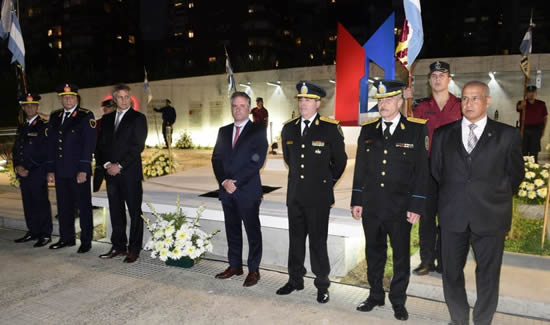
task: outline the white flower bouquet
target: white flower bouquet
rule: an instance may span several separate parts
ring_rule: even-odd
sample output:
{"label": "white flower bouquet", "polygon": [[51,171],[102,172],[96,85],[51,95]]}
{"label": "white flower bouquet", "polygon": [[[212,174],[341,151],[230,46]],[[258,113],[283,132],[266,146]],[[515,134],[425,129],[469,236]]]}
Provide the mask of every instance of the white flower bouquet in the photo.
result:
{"label": "white flower bouquet", "polygon": [[163,151],[159,150],[154,153],[151,157],[144,162],[144,174],[146,178],[162,176],[169,174],[174,173],[176,169],[172,160],[170,159],[168,154]]}
{"label": "white flower bouquet", "polygon": [[170,213],[157,213],[151,204],[147,203],[155,218],[154,222],[142,216],[145,221],[146,225],[152,236],[143,249],[151,251],[151,258],[158,258],[162,261],[166,262],[172,260],[189,259],[196,263],[208,252],[212,252],[213,246],[211,239],[220,231],[216,230],[209,234],[200,229],[199,221],[205,206],[200,206],[197,210],[196,217],[191,221],[185,215],[180,205],[180,200],[178,196],[176,212]]}
{"label": "white flower bouquet", "polygon": [[547,163],[543,165],[537,164],[532,156],[524,156],[525,175],[524,180],[520,185],[517,195],[520,201],[529,204],[544,204],[546,198],[548,194],[548,185],[550,165]]}

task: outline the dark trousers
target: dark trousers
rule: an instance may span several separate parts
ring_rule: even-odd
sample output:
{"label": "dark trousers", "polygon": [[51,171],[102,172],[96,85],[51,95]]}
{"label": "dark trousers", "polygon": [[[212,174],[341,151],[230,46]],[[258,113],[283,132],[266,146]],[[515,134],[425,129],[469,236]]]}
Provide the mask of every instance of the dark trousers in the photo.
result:
{"label": "dark trousers", "polygon": [[93,223],[91,199],[90,174],[84,183],[77,184],[76,176],[69,178],[55,178],[58,215],[60,234],[60,240],[66,242],[75,242],[75,208],[79,209],[79,214],[81,233],[81,243],[91,243],[93,236]]}
{"label": "dark trousers", "polygon": [[34,236],[39,237],[50,237],[52,232],[52,222],[51,207],[48,195],[48,188],[45,170],[40,168],[29,172],[28,176],[19,178],[23,204],[25,219],[28,231]]}
{"label": "dark trousers", "polygon": [[[143,233],[143,228],[142,209],[141,209],[143,193],[141,176],[132,177],[132,175],[120,175],[114,176],[106,175],[107,189],[110,216],[112,228],[111,241],[114,249],[119,250],[127,250],[138,255],[142,249]],[[130,225],[129,242],[126,233],[127,224],[126,205],[130,216]]]}
{"label": "dark trousers", "polygon": [[366,242],[367,277],[370,287],[370,292],[369,299],[380,301],[384,301],[385,297],[385,293],[383,287],[384,270],[387,258],[387,241],[388,235],[393,251],[393,275],[390,287],[389,298],[392,305],[404,305],[406,301],[406,291],[409,283],[410,271],[410,238],[411,224],[406,221],[406,217],[404,214],[402,221],[382,221],[372,216],[367,216],[364,214],[362,219]]}
{"label": "dark trousers", "polygon": [[541,150],[540,140],[543,134],[542,133],[545,124],[538,124],[536,125],[526,125],[524,129],[524,135],[522,139],[522,152],[523,156],[534,156],[537,163],[538,161],[538,154]]}
{"label": "dark trousers", "polygon": [[439,266],[441,263],[441,236],[440,229],[436,222],[438,199],[438,188],[437,183],[430,175],[430,181],[429,179],[427,190],[426,213],[420,218],[419,229],[420,251],[421,263],[424,265],[434,265],[434,261],[437,260]]}
{"label": "dark trousers", "polygon": [[249,248],[247,261],[249,272],[258,272],[262,254],[262,240],[261,227],[259,217],[259,212],[260,200],[248,200],[242,198],[238,199],[234,196],[230,196],[229,199],[224,199],[222,203],[224,214],[225,227],[228,245],[228,258],[230,267],[237,268],[242,268],[242,252],[243,246],[242,225],[244,224],[245,229],[248,240],[248,244]]}
{"label": "dark trousers", "polygon": [[330,211],[330,206],[318,207],[305,207],[296,202],[288,204],[289,230],[289,247],[288,270],[290,279],[289,282],[295,285],[303,285],[303,277],[307,272],[304,266],[305,255],[306,237],[309,236],[309,249],[312,272],[317,276],[314,282],[315,286],[319,289],[327,289],[330,285],[329,275],[330,273],[330,266],[327,249],[328,224]]}
{"label": "dark trousers", "polygon": [[471,243],[477,265],[475,273],[476,279],[477,300],[474,307],[473,316],[475,324],[490,324],[498,304],[499,282],[504,246],[505,232],[487,235],[476,234],[470,231],[462,232],[453,232],[442,229],[443,282],[444,296],[452,320],[456,322],[463,322],[468,323],[469,317],[469,307],[465,287],[464,268]]}

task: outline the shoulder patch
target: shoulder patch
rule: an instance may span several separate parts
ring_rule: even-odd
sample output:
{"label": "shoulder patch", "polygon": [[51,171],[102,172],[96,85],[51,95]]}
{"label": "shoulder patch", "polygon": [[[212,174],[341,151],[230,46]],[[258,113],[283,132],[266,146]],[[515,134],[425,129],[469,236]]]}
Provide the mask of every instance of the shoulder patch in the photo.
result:
{"label": "shoulder patch", "polygon": [[96,120],[92,119],[89,120],[89,121],[91,128],[95,128],[96,126]]}
{"label": "shoulder patch", "polygon": [[414,123],[424,124],[428,121],[427,120],[418,118],[411,117],[407,117],[407,120]]}
{"label": "shoulder patch", "polygon": [[321,120],[325,122],[331,123],[334,124],[339,124],[339,122],[340,121],[336,120],[323,116],[321,116],[320,119]]}
{"label": "shoulder patch", "polygon": [[378,121],[379,121],[380,118],[376,118],[374,119],[373,119],[366,121],[361,124],[363,126],[374,123]]}
{"label": "shoulder patch", "polygon": [[283,125],[289,124],[290,123],[299,119],[301,117],[294,117],[296,118],[292,118],[284,122]]}

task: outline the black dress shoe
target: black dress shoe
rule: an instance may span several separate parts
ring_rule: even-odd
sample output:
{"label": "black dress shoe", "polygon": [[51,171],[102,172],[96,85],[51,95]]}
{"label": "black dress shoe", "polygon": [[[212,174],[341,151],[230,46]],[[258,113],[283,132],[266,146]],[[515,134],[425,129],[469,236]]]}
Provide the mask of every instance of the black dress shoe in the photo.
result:
{"label": "black dress shoe", "polygon": [[413,274],[421,276],[429,274],[431,272],[435,271],[435,266],[432,264],[428,265],[424,264],[421,263],[418,267],[413,270]]}
{"label": "black dress shoe", "polygon": [[296,290],[299,291],[304,289],[304,285],[303,284],[297,285],[295,285],[289,282],[287,282],[283,287],[279,288],[276,292],[277,295],[287,295]]}
{"label": "black dress shoe", "polygon": [[22,237],[14,240],[15,243],[21,243],[26,242],[37,239],[37,237],[32,235],[30,232],[28,232]]}
{"label": "black dress shoe", "polygon": [[394,311],[394,317],[399,320],[406,321],[409,317],[408,313],[404,305],[392,305],[392,307]]}
{"label": "black dress shoe", "polygon": [[90,251],[92,246],[91,243],[81,243],[81,244],[78,250],[77,249],[77,253],[81,253],[80,254],[89,252]]}
{"label": "black dress shoe", "polygon": [[317,295],[317,302],[322,303],[324,303],[323,304],[328,302],[330,298],[329,295],[329,293],[327,289],[319,289]]}
{"label": "black dress shoe", "polygon": [[363,312],[369,312],[376,306],[384,306],[385,302],[383,301],[379,301],[372,299],[368,299],[360,303],[356,308],[356,310]]}
{"label": "black dress shoe", "polygon": [[125,258],[123,261],[123,263],[133,263],[138,259],[139,255],[133,252],[130,252]]}
{"label": "black dress shoe", "polygon": [[215,278],[220,279],[226,279],[230,278],[235,275],[237,275],[238,276],[243,274],[243,270],[242,267],[237,268],[233,267],[227,267],[224,271],[215,275]]}
{"label": "black dress shoe", "polygon": [[60,240],[60,241],[49,246],[49,249],[59,249],[65,247],[75,246],[75,242],[74,241],[70,242],[65,242]]}
{"label": "black dress shoe", "polygon": [[42,247],[46,245],[51,242],[51,237],[40,237],[37,242],[32,246],[37,247]]}
{"label": "black dress shoe", "polygon": [[119,256],[127,256],[128,254],[128,253],[126,249],[122,250],[118,250],[113,248],[111,248],[107,253],[99,255],[99,258],[106,259],[110,259]]}

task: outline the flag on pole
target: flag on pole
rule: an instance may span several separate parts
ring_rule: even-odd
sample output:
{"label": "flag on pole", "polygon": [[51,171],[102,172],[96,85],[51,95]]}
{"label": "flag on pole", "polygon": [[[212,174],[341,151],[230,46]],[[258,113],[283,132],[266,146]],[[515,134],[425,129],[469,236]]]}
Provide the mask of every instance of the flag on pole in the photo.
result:
{"label": "flag on pole", "polygon": [[532,21],[532,16],[531,18],[529,26],[527,31],[524,36],[519,48],[522,55],[521,61],[520,62],[520,66],[522,71],[527,78],[529,78],[530,66],[528,57],[532,51],[532,32],[534,25]]}
{"label": "flag on pole", "polygon": [[395,56],[407,70],[409,70],[421,50],[423,43],[423,30],[421,12],[420,0],[404,0],[404,6],[406,18],[403,27],[403,31],[398,46],[397,45]]}
{"label": "flag on pole", "polygon": [[145,66],[144,69],[144,83],[143,88],[144,86],[144,92],[146,96],[147,102],[147,104],[149,104],[153,98],[151,90],[149,86],[148,77],[148,76]]}
{"label": "flag on pole", "polygon": [[230,92],[233,90],[235,90],[235,82],[233,74],[233,71],[230,62],[227,50],[224,45],[225,54],[226,58],[226,69],[228,84],[228,92]]}
{"label": "flag on pole", "polygon": [[5,39],[6,39],[10,31],[12,23],[12,17],[11,13],[13,8],[13,1],[11,0],[3,0],[0,15],[0,38]]}
{"label": "flag on pole", "polygon": [[13,54],[11,62],[12,63],[16,61],[21,65],[23,72],[25,69],[25,49],[22,35],[21,30],[18,19],[15,13],[16,12],[12,12],[12,23],[11,27],[9,40],[8,44],[8,48]]}

